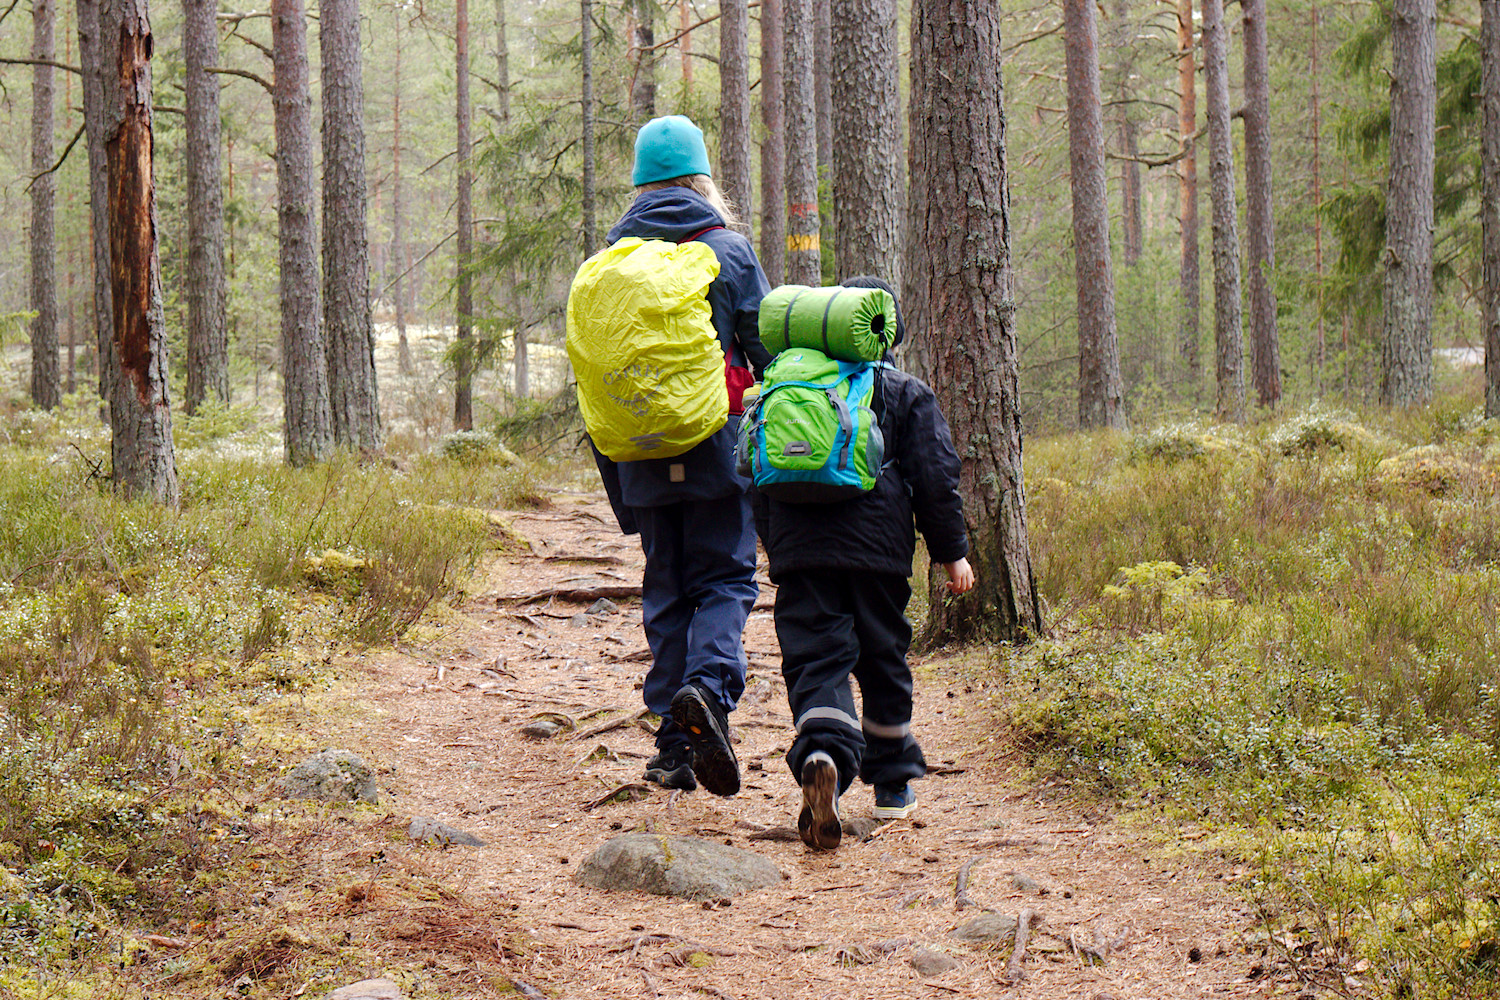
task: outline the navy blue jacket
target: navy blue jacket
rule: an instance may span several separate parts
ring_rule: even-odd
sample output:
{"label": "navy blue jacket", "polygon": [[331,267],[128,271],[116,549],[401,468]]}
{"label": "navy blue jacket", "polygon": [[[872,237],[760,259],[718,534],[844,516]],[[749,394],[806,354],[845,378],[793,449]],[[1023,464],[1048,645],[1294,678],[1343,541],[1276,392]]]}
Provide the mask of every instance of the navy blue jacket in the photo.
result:
{"label": "navy blue jacket", "polygon": [[865,571],[910,576],[915,547],[914,528],[921,531],[933,562],[950,563],[968,555],[968,542],[958,489],[960,466],[948,425],[929,386],[916,377],[893,368],[881,370],[875,406],[886,445],[886,462],[873,490],[862,496],[830,504],[778,502],[757,492],[752,495],[757,528],[768,555],[771,580],[785,573],[818,569]]}
{"label": "navy blue jacket", "polygon": [[[713,249],[721,270],[707,292],[714,327],[727,357],[740,364],[748,363],[758,379],[770,357],[758,337],[758,305],[770,288],[750,242],[741,234],[722,227],[723,220],[705,198],[686,187],[672,187],[641,192],[606,237],[611,244],[625,237],[683,242],[691,236]],[[734,454],[740,418],[731,415],[726,426],[688,452],[674,458],[615,463],[595,450],[596,461],[621,529],[629,535],[637,530],[630,508],[660,506],[685,500],[711,499],[748,491],[749,481],[736,472]]]}

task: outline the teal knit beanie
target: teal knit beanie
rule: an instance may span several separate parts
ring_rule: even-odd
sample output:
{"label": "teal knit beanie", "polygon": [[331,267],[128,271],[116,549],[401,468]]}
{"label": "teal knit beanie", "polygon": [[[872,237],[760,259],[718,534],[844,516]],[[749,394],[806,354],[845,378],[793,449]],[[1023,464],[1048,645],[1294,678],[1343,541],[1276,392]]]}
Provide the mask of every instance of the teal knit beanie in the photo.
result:
{"label": "teal knit beanie", "polygon": [[651,120],[639,129],[635,145],[635,161],[632,180],[634,186],[696,174],[712,176],[702,130],[684,115],[670,115]]}

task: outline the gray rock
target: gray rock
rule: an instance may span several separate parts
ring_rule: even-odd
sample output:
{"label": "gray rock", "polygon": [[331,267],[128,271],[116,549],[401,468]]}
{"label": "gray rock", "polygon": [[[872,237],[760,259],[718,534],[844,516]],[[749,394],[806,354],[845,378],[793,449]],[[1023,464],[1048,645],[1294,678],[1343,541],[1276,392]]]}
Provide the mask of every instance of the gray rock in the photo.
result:
{"label": "gray rock", "polygon": [[361,981],[338,989],[327,995],[326,1000],[405,1000],[396,982],[383,978]]}
{"label": "gray rock", "polygon": [[698,838],[635,833],[618,836],[606,841],[580,866],[575,877],[582,884],[611,891],[637,891],[697,900],[725,898],[779,883],[783,875],[773,863],[759,854]]}
{"label": "gray rock", "polygon": [[587,627],[591,620],[587,612],[583,612],[574,615],[567,620],[570,627]]}
{"label": "gray rock", "polygon": [[1013,916],[997,913],[985,913],[961,925],[953,931],[951,936],[965,942],[977,944],[995,944],[1013,940],[1016,928],[1016,920]]}
{"label": "gray rock", "polygon": [[619,613],[619,608],[617,604],[606,598],[600,598],[593,603],[585,612],[585,614],[592,615],[613,615]]}
{"label": "gray rock", "polygon": [[563,728],[560,724],[550,720],[539,720],[522,727],[521,734],[531,738],[541,740],[549,739],[557,734]]}
{"label": "gray rock", "polygon": [[313,756],[284,775],[276,784],[279,794],[286,798],[333,802],[340,801],[358,801],[376,803],[379,797],[378,788],[370,769],[360,758],[348,750],[330,749]]}
{"label": "gray rock", "polygon": [[413,817],[408,829],[408,837],[415,841],[446,845],[473,846],[483,846],[484,842],[473,835],[466,832],[426,817]]}
{"label": "gray rock", "polygon": [[1012,884],[1018,891],[1039,895],[1045,895],[1049,892],[1048,888],[1029,875],[1023,872],[1012,872]]}
{"label": "gray rock", "polygon": [[958,968],[960,963],[949,955],[926,947],[917,947],[911,956],[910,963],[916,972],[924,978],[936,977]]}

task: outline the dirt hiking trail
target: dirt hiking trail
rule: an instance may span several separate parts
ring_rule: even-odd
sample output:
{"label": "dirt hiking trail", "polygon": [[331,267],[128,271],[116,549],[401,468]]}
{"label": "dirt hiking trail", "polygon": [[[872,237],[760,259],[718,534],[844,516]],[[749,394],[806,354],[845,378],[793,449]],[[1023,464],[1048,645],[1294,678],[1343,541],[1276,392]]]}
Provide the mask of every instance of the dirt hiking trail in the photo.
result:
{"label": "dirt hiking trail", "polygon": [[[996,729],[980,700],[942,660],[918,662],[914,729],[935,772],[919,784],[915,816],[880,826],[868,841],[848,835],[837,853],[811,853],[792,833],[801,793],[781,758],[792,737],[770,607],[774,591],[765,584],[745,636],[751,671],[746,695],[731,720],[746,785],[734,799],[638,786],[653,740],[636,719],[647,658],[638,601],[622,595],[639,585],[642,560],[637,540],[619,535],[603,495],[562,493],[548,509],[502,513],[519,543],[493,560],[485,580],[438,641],[360,660],[359,709],[329,723],[325,746],[345,745],[378,768],[388,820],[330,829],[308,870],[309,885],[322,882],[328,915],[361,915],[356,932],[408,973],[407,990],[483,998],[507,992],[559,998],[902,998],[909,997],[1140,998],[1295,995],[1300,987],[1268,972],[1271,962],[1239,945],[1253,921],[1223,882],[1241,875],[1176,835],[1158,838],[1058,806],[1005,772]],[[708,903],[597,890],[575,883],[574,871],[606,838],[631,830],[695,836],[758,852],[782,870],[781,885]],[[1013,942],[973,946],[950,935],[986,909],[1014,917],[1027,908],[1038,917],[1012,983]],[[485,846],[443,848],[406,841],[404,824],[414,815],[433,818],[482,838]],[[618,612],[584,614],[590,604],[566,599],[519,600],[547,590],[619,588]],[[914,970],[911,957],[921,947],[946,951],[959,966],[927,979]],[[870,815],[871,790],[857,782],[841,803],[845,817]],[[521,731],[546,713],[577,727],[540,740]],[[348,873],[364,866],[369,884],[348,887]],[[429,900],[413,909],[409,889],[420,882]],[[1090,962],[1070,942],[1108,954]]]}

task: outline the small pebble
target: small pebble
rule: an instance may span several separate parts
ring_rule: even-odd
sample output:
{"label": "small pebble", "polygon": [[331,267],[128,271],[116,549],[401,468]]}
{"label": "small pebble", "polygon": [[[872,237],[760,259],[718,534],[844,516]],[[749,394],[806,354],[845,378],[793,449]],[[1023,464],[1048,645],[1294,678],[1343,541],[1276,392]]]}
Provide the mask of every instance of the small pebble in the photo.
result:
{"label": "small pebble", "polygon": [[923,861],[930,864],[939,862],[940,859],[937,855],[929,854],[924,856]]}

